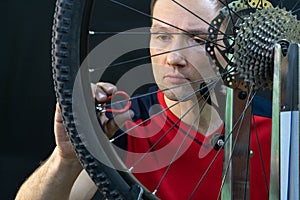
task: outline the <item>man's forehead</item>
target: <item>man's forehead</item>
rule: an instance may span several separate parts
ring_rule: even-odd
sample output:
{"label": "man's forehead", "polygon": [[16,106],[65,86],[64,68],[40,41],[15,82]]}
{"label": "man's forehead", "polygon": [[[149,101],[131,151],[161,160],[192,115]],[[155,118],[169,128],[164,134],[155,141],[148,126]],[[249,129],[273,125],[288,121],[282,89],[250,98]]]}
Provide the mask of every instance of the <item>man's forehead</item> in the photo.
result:
{"label": "man's forehead", "polygon": [[[211,10],[209,11],[213,12],[214,8],[219,8],[219,6],[220,4],[217,2],[221,0],[187,0],[189,1],[183,0],[178,0],[174,1],[170,0],[156,0],[155,3],[152,8],[153,10],[157,10],[156,8],[158,7],[160,13],[162,12],[166,12],[171,11],[175,9],[177,11],[183,11],[187,13],[192,12],[193,12],[196,14],[201,15],[202,12],[200,11],[204,11]],[[161,10],[162,6],[166,9],[165,10]]]}
{"label": "man's forehead", "polygon": [[180,5],[178,5],[172,1],[168,0],[158,0],[154,8],[153,16],[154,18],[152,22],[154,26],[158,27],[158,26],[170,29],[173,29],[169,24],[179,27],[183,29],[189,29],[198,31],[207,32],[208,27],[207,22],[210,23],[211,21],[217,14],[218,10],[215,3],[214,5],[211,0],[200,0],[198,1],[194,0],[188,1],[182,1]]}

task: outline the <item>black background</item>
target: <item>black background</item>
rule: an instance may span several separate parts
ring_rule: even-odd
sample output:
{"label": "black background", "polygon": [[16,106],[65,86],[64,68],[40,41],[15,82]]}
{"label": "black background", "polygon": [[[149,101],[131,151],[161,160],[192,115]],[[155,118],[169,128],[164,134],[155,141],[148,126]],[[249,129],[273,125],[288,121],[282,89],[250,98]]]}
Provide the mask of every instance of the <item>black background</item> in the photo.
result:
{"label": "black background", "polygon": [[[53,125],[53,119],[55,104],[55,99],[52,81],[50,48],[51,46],[51,35],[52,17],[54,12],[55,0],[1,0],[0,4],[1,10],[0,15],[1,25],[0,36],[1,40],[0,49],[1,66],[0,79],[0,112],[1,134],[0,157],[0,199],[13,199],[16,193],[18,188],[40,163],[47,158],[54,148]],[[150,19],[113,4],[105,4],[104,9],[100,12],[95,13],[97,20],[97,24],[101,27],[105,27],[105,31],[124,30],[131,28],[140,27],[149,25]],[[123,0],[123,3],[132,4],[139,9],[149,13],[149,0]],[[289,0],[291,7],[297,2]]]}
{"label": "black background", "polygon": [[0,184],[1,190],[0,195],[0,199],[13,199],[16,192],[21,183],[39,164],[43,160],[45,160],[53,148],[54,144],[53,133],[53,117],[55,101],[51,77],[50,56],[50,44],[52,18],[54,7],[54,0],[46,1],[30,0],[26,1],[16,0],[1,0],[1,18],[1,46],[0,101],[1,129],[0,164]]}
{"label": "black background", "polygon": [[[1,141],[0,150],[0,200],[13,199],[18,189],[22,183],[51,153],[54,147],[53,124],[53,120],[55,104],[55,97],[52,80],[51,61],[51,29],[55,4],[55,0],[1,0],[0,4],[1,10],[0,14],[1,24],[1,29],[0,33],[1,43],[0,102]],[[104,27],[102,31],[117,31],[149,25],[150,19],[137,14],[120,6],[103,1],[103,8],[101,12],[95,12],[96,22],[97,26]],[[139,9],[149,13],[149,0],[135,1],[125,0],[124,3],[133,5]]]}

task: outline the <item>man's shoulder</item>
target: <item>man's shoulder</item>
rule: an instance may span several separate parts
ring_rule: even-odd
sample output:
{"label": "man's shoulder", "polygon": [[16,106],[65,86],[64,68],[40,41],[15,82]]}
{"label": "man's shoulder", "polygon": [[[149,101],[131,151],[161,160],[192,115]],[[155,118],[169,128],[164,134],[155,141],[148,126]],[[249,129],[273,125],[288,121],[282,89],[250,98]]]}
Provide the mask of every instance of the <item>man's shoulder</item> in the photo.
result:
{"label": "man's shoulder", "polygon": [[149,118],[149,111],[152,106],[159,103],[157,95],[159,91],[157,86],[155,84],[147,89],[147,92],[144,94],[137,94],[133,96],[132,100],[132,104],[131,109],[132,109],[134,113],[134,117],[133,120],[135,121],[139,119],[145,119]]}

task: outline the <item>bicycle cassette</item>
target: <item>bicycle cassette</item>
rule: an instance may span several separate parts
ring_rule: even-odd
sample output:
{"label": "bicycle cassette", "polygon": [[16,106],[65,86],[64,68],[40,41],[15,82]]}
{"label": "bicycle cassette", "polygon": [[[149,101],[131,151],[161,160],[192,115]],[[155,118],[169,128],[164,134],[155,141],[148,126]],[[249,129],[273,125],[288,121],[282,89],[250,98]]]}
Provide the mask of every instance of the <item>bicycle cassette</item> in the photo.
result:
{"label": "bicycle cassette", "polygon": [[[235,88],[242,84],[250,84],[254,89],[272,87],[274,59],[274,45],[283,41],[287,43],[292,42],[300,43],[300,23],[292,13],[283,8],[275,8],[268,3],[264,3],[265,6],[258,7],[253,0],[251,5],[248,4],[252,1],[250,0],[248,2],[242,1],[238,1],[231,3],[228,7],[224,7],[216,18],[212,22],[208,32],[210,41],[219,41],[217,42],[210,42],[206,45],[206,49],[213,61],[219,74],[221,74],[226,85],[230,87]],[[222,33],[222,27],[226,27]]]}

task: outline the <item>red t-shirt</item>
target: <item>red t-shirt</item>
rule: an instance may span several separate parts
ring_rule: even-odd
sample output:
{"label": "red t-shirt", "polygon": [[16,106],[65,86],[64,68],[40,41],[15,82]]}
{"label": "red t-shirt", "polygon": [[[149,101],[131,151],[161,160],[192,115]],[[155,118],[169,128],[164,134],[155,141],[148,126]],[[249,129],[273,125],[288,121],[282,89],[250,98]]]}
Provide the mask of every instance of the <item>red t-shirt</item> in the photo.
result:
{"label": "red t-shirt", "polygon": [[[140,182],[152,192],[157,189],[157,196],[162,199],[179,200],[189,199],[191,194],[195,189],[195,192],[192,199],[216,200],[218,196],[222,179],[223,155],[223,150],[218,151],[213,149],[211,144],[210,139],[213,134],[207,137],[196,131],[189,126],[180,121],[172,112],[168,110],[164,98],[163,93],[159,92],[157,95],[158,102],[163,112],[152,115],[152,119],[143,124],[139,124],[144,120],[138,119],[134,122],[126,122],[127,129],[140,125],[129,132],[127,138],[127,154],[126,163],[128,167],[134,166],[133,172]],[[261,199],[260,200],[268,199],[268,193],[266,181],[269,182],[271,119],[266,117],[254,116],[252,122],[256,128],[255,131],[252,124],[250,148],[254,153],[250,161],[250,198],[253,200]],[[223,127],[221,127],[216,132],[221,134]],[[173,155],[177,155],[175,160]],[[261,156],[259,152],[263,152]],[[177,149],[180,145],[180,150]],[[173,161],[171,165],[168,164]]]}

